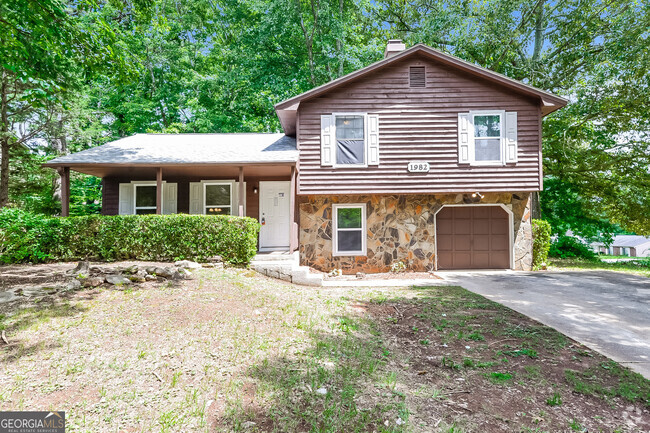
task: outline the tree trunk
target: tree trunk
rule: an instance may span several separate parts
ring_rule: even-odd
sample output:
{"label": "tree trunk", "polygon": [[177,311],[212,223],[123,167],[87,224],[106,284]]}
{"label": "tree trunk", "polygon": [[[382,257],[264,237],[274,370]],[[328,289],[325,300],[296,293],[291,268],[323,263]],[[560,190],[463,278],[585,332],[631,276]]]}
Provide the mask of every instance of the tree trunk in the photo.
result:
{"label": "tree trunk", "polygon": [[2,72],[0,88],[0,145],[1,149],[0,156],[0,209],[8,205],[9,197],[8,198],[9,182],[9,154],[10,144],[8,114],[8,106],[7,95],[9,90],[7,73],[3,70]]}

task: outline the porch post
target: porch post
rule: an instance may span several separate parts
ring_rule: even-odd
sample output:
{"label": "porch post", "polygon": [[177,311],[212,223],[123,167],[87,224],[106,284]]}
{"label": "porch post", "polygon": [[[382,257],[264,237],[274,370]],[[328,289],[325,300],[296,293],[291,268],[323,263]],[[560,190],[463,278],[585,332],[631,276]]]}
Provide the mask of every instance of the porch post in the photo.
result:
{"label": "porch post", "polygon": [[61,216],[64,217],[68,217],[69,215],[70,184],[70,167],[62,167],[59,172],[61,177],[61,207],[62,205]]}
{"label": "porch post", "polygon": [[296,167],[292,165],[291,170],[290,193],[290,217],[289,215],[290,223],[290,252],[294,251],[298,248],[297,229],[297,225],[295,221],[296,190]]}
{"label": "porch post", "polygon": [[156,202],[156,214],[160,215],[162,212],[162,167],[158,167],[157,169]]}
{"label": "porch post", "polygon": [[244,196],[245,192],[244,185],[244,167],[240,165],[239,170],[239,183],[238,206],[238,215],[241,217],[245,216],[244,215]]}

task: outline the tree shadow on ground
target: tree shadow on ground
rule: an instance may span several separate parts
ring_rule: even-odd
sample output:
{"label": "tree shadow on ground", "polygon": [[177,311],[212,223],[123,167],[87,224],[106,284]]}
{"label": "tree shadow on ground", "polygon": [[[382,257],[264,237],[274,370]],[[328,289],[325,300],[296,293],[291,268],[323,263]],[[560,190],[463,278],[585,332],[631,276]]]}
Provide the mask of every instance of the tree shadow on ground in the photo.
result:
{"label": "tree shadow on ground", "polygon": [[[412,288],[418,296],[381,297],[368,302],[352,302],[349,306],[362,314],[336,317],[332,329],[306,332],[305,346],[294,354],[267,358],[249,368],[244,379],[255,391],[249,399],[235,392],[218,424],[235,431],[391,432],[406,431],[407,425],[420,427],[420,431],[454,431],[455,426],[466,431],[497,432],[517,429],[561,431],[577,419],[589,430],[613,431],[619,427],[618,414],[632,403],[639,412],[644,410],[649,382],[630,372],[554,330],[518,313],[459,287]],[[567,403],[546,411],[554,392],[566,397]],[[604,418],[589,417],[594,407]],[[569,381],[568,371],[576,371]],[[644,420],[638,426],[647,427]]]}
{"label": "tree shadow on ground", "polygon": [[24,299],[5,306],[0,314],[0,331],[3,331],[8,344],[4,341],[0,341],[0,353],[2,353],[2,362],[14,362],[26,355],[32,355],[38,351],[51,350],[61,346],[56,343],[49,343],[41,341],[32,344],[20,338],[20,332],[56,318],[73,317],[84,313],[90,309],[79,302],[91,300],[99,294],[99,290],[94,289],[75,293],[69,292],[58,294],[37,299]]}
{"label": "tree shadow on ground", "polygon": [[[381,339],[373,330],[371,324],[357,317],[338,316],[331,332],[321,330],[308,332],[308,345],[292,355],[268,358],[248,368],[246,374],[255,391],[255,399],[248,399],[240,391],[227,405],[224,415],[218,423],[237,431],[253,423],[256,431],[277,431],[298,432],[307,431],[330,432],[401,432],[409,415],[405,411],[404,396],[396,393],[383,369],[390,355],[384,347]],[[404,424],[394,422],[401,417]],[[388,427],[384,424],[386,420],[391,420]]]}

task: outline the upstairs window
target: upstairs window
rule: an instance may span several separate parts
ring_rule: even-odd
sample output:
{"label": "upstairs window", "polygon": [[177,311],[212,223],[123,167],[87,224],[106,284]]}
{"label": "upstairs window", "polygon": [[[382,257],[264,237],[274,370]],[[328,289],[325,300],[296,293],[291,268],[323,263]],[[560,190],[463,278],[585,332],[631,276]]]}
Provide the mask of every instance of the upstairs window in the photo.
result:
{"label": "upstairs window", "polygon": [[495,163],[500,163],[502,160],[503,118],[501,113],[493,114],[473,114],[474,138],[474,160],[478,163],[484,162]]}
{"label": "upstairs window", "polygon": [[471,111],[467,113],[458,113],[458,164],[483,165],[497,165],[516,164],[518,159],[517,118],[517,112],[508,112],[501,110],[487,110],[483,111]]}
{"label": "upstairs window", "polygon": [[336,165],[365,165],[365,153],[366,148],[365,137],[365,116],[361,115],[335,115],[336,156]]}
{"label": "upstairs window", "polygon": [[409,68],[409,87],[414,88],[421,88],[425,87],[426,83],[425,68],[424,66],[413,66]]}
{"label": "upstairs window", "polygon": [[327,167],[356,169],[379,165],[379,115],[364,113],[331,113],[333,114],[321,114],[321,167]]}
{"label": "upstairs window", "polygon": [[135,214],[139,215],[146,214],[156,214],[157,210],[157,186],[154,184],[134,184],[134,199],[135,201],[134,206]]}

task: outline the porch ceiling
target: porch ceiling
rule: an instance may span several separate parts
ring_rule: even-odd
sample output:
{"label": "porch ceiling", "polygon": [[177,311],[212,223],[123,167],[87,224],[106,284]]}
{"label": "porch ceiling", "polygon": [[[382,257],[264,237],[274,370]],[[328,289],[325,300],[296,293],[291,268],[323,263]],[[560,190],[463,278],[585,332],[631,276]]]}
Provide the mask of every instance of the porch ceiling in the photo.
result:
{"label": "porch ceiling", "polygon": [[69,169],[82,173],[104,178],[104,177],[127,178],[134,180],[147,180],[156,179],[157,168],[162,168],[163,179],[174,178],[223,178],[227,177],[238,178],[240,165],[244,168],[244,177],[286,177],[290,176],[293,163],[285,164],[250,164],[232,165],[210,164],[142,165],[108,164],[70,164]]}

